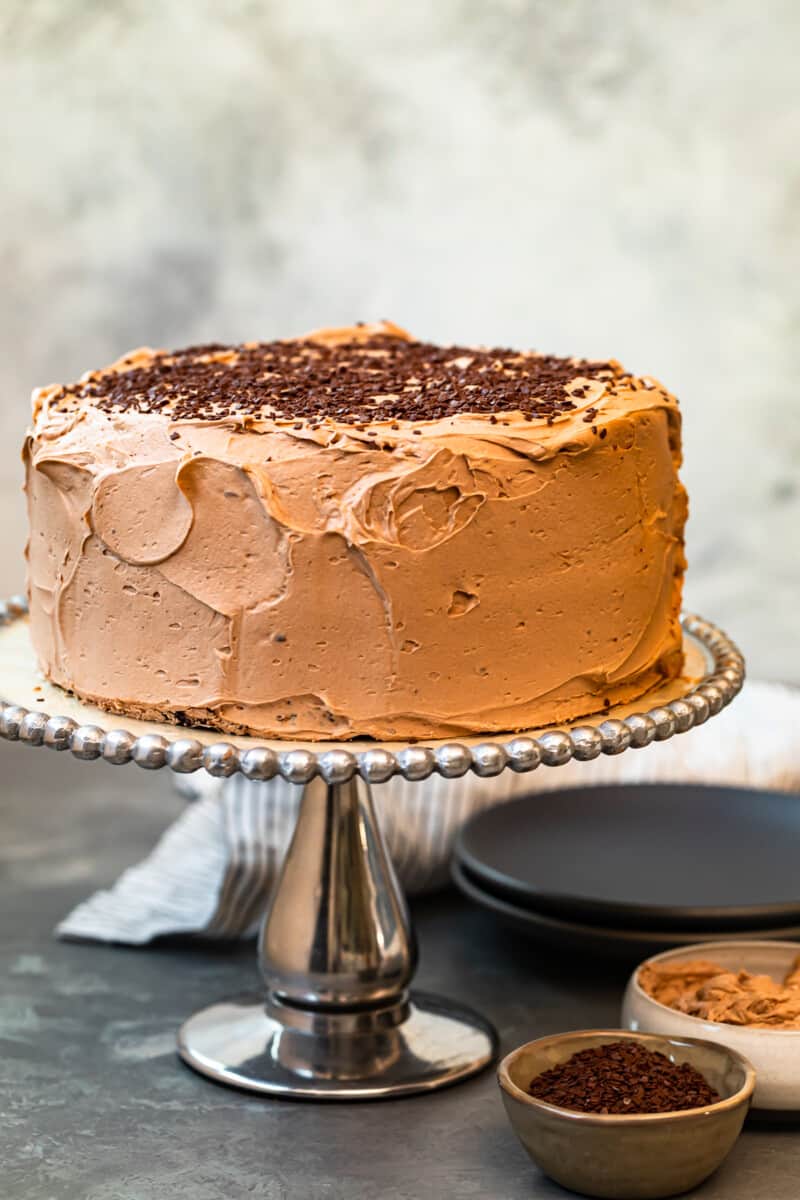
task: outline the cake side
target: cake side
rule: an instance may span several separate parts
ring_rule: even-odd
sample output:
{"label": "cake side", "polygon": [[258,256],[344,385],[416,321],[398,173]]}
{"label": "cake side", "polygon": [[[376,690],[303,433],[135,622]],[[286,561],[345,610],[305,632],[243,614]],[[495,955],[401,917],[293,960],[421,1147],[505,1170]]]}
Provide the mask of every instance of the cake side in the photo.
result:
{"label": "cake side", "polygon": [[442,737],[516,730],[580,718],[641,695],[682,668],[680,610],[686,498],[679,480],[680,418],[676,400],[654,380],[632,378],[617,365],[516,353],[427,346],[388,324],[330,331],[267,346],[203,347],[176,355],[143,349],[67,388],[56,386],[35,393],[33,426],[25,447],[30,530],[28,555],[32,637],[43,670],[52,681],[114,712],[279,737],[305,739]]}

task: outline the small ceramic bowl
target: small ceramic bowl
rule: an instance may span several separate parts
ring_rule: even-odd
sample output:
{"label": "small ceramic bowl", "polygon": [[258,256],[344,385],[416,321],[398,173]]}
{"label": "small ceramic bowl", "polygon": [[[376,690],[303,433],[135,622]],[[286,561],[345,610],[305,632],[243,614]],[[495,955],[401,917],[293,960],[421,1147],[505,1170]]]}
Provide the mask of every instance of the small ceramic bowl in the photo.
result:
{"label": "small ceramic bowl", "polygon": [[[622,1007],[622,1023],[626,1028],[680,1037],[700,1037],[719,1042],[745,1055],[753,1064],[758,1074],[753,1103],[754,1109],[800,1111],[800,1030],[760,1029],[714,1022],[681,1013],[654,1000],[638,985],[637,978],[643,962],[633,973],[628,983]],[[702,943],[665,952],[646,959],[646,963],[704,959],[734,970],[745,969],[753,973],[770,975],[778,981],[783,979],[800,953],[800,942],[791,942],[742,940]]]}
{"label": "small ceramic bowl", "polygon": [[[755,1072],[746,1059],[734,1051],[707,1041],[607,1030],[566,1033],[529,1042],[508,1054],[499,1065],[498,1075],[503,1101],[514,1131],[535,1163],[560,1185],[586,1195],[624,1200],[649,1200],[676,1195],[698,1185],[721,1165],[736,1141],[748,1109],[755,1082]],[[663,1053],[677,1063],[689,1062],[701,1072],[723,1099],[706,1107],[659,1114],[594,1115],[555,1106],[531,1096],[527,1090],[532,1078],[581,1050],[628,1039]]]}

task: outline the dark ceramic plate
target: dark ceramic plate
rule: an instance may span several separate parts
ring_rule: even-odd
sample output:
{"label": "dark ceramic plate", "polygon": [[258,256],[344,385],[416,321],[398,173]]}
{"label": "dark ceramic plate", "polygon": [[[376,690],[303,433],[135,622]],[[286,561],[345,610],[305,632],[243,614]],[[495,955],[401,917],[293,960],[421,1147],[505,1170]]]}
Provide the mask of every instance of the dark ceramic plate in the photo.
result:
{"label": "dark ceramic plate", "polygon": [[800,840],[800,798],[797,794],[693,785],[650,784],[603,786],[536,793],[480,814],[464,826],[454,856],[483,890],[516,906],[567,921],[635,929],[743,931],[771,925],[800,924],[800,870],[797,863]]}
{"label": "dark ceramic plate", "polygon": [[[639,961],[660,951],[708,941],[740,940],[741,934],[729,930],[695,930],[631,929],[582,923],[558,918],[516,905],[487,891],[467,869],[454,861],[451,868],[453,880],[461,891],[473,901],[494,913],[504,923],[548,946],[562,950],[606,956],[626,961]],[[800,924],[748,931],[748,937],[773,940],[800,940]]]}

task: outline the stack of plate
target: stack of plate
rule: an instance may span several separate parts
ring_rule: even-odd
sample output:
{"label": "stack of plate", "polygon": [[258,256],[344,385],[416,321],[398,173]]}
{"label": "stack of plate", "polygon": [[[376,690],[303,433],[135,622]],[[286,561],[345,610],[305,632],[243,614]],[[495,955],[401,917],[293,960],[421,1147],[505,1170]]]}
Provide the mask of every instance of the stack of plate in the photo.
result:
{"label": "stack of plate", "polygon": [[736,937],[800,939],[800,797],[796,794],[680,784],[608,786],[539,792],[482,813],[465,825],[456,844],[452,875],[462,892],[515,927],[559,947],[642,956],[659,949]]}

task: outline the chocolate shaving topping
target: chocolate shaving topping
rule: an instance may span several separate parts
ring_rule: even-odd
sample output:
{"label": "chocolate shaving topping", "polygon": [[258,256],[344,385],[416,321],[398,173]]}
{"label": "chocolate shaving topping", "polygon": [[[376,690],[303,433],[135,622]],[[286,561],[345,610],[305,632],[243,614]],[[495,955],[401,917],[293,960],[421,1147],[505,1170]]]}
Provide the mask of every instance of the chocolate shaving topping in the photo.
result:
{"label": "chocolate shaving topping", "polygon": [[425,421],[466,413],[520,412],[527,418],[554,419],[577,408],[571,396],[583,397],[586,386],[574,387],[576,380],[601,380],[607,389],[627,377],[616,364],[542,355],[523,355],[513,350],[444,347],[381,333],[368,339],[330,346],[313,340],[285,341],[234,346],[204,345],[173,352],[159,352],[144,364],[96,372],[83,381],[63,387],[52,397],[56,407],[67,407],[77,398],[107,412],[161,413],[173,420],[221,421],[229,417],[275,417],[318,424],[326,419],[359,427],[375,421]]}

